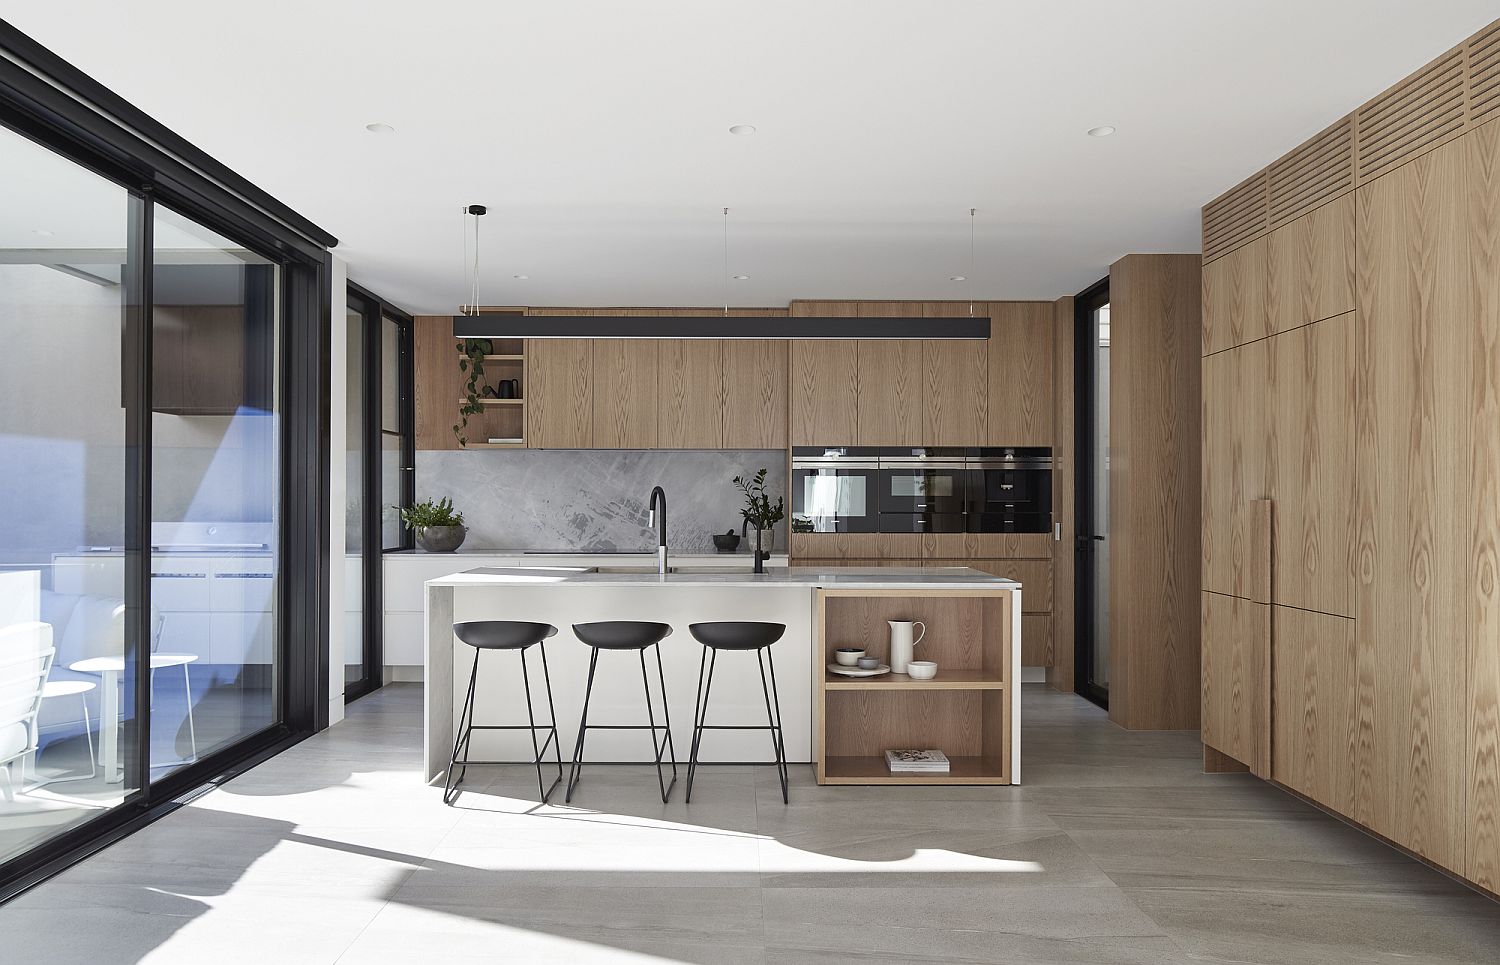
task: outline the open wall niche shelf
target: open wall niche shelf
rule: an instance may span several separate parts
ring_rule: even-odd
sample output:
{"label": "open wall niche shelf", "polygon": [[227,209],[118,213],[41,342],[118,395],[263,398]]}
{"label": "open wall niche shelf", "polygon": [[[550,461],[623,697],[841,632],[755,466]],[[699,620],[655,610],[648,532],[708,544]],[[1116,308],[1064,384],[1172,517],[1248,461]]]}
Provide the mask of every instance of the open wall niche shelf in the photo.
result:
{"label": "open wall niche shelf", "polygon": [[[525,406],[527,390],[525,344],[524,339],[477,339],[455,338],[456,345],[463,349],[476,342],[483,343],[480,347],[486,350],[480,357],[482,369],[480,392],[486,386],[497,389],[502,382],[515,381],[516,396],[512,398],[480,397],[478,401],[482,411],[470,415],[467,429],[468,449],[507,449],[526,448],[525,432],[526,424]],[[455,405],[461,407],[466,404],[467,372],[457,371],[457,362],[465,356],[462,352],[454,352],[454,363],[459,391]],[[489,442],[502,438],[505,442]]]}
{"label": "open wall niche shelf", "polygon": [[[821,589],[816,593],[814,675],[819,682],[815,696],[814,755],[819,784],[1013,784],[1017,618],[1010,589],[976,587],[968,589],[914,591]],[[846,678],[826,671],[837,647],[855,646],[888,663],[890,620],[920,620],[928,627],[915,656],[939,663],[938,677],[924,681],[893,673],[873,678]],[[950,759],[950,771],[943,774],[890,773],[883,754],[890,749],[939,749]]]}

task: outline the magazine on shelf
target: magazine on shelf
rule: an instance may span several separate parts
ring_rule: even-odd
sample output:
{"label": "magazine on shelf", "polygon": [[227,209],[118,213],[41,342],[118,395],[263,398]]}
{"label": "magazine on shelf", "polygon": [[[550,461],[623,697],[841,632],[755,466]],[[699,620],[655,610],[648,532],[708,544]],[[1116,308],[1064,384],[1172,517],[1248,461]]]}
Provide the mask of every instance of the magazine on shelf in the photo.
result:
{"label": "magazine on shelf", "polygon": [[885,756],[888,767],[893,773],[945,773],[949,771],[949,761],[942,751],[935,749],[893,749],[885,751]]}

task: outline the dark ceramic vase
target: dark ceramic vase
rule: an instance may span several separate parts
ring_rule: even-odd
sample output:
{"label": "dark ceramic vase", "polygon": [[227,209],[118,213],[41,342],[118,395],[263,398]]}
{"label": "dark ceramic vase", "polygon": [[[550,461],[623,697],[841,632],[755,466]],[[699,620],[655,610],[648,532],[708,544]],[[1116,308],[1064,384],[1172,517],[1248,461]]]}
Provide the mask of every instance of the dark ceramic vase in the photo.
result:
{"label": "dark ceramic vase", "polygon": [[466,539],[466,528],[462,526],[429,526],[417,528],[415,536],[419,545],[424,551],[434,553],[450,553],[456,551]]}

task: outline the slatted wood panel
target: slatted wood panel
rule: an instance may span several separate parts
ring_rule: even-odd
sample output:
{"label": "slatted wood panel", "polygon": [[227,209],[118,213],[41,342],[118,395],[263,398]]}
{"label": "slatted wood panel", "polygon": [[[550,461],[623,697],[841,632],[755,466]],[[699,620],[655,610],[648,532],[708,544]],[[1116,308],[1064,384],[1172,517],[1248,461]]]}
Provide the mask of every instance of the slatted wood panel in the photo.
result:
{"label": "slatted wood panel", "polygon": [[1202,434],[1201,491],[1202,496],[1201,589],[1248,598],[1251,591],[1250,526],[1249,501],[1269,497],[1269,340],[1260,340],[1202,359]]}
{"label": "slatted wood panel", "polygon": [[1202,275],[1202,354],[1207,355],[1270,335],[1269,301],[1268,240],[1259,238],[1227,255],[1204,265]]}
{"label": "slatted wood panel", "polygon": [[847,445],[857,438],[859,394],[858,342],[854,340],[793,340],[791,347],[791,446]]}
{"label": "slatted wood panel", "polygon": [[[1270,332],[1281,332],[1315,321],[1350,311],[1354,308],[1354,202],[1352,194],[1346,194],[1272,231],[1267,237],[1266,284]],[[1238,252],[1205,268],[1205,274],[1238,256]]]}
{"label": "slatted wood panel", "polygon": [[[1349,373],[1353,364],[1355,324],[1353,312],[1275,336],[1270,341],[1268,377],[1263,397],[1270,401],[1267,489],[1276,506],[1276,539],[1274,549],[1274,601],[1281,604],[1346,616],[1354,614],[1353,518],[1355,501],[1354,462],[1355,399]],[[1245,400],[1226,399],[1230,406],[1244,404]]]}
{"label": "slatted wood panel", "polygon": [[593,445],[593,416],[594,394],[593,343],[585,339],[529,339],[526,345],[528,367],[526,392],[527,430],[526,436],[528,448],[587,448]]}
{"label": "slatted wood panel", "polygon": [[1352,119],[1346,116],[1268,167],[1268,219],[1272,228],[1288,222],[1349,191],[1354,183]]}
{"label": "slatted wood panel", "polygon": [[986,437],[989,446],[1053,446],[1053,305],[1049,302],[997,302],[987,305],[992,322],[986,362],[988,367]]}
{"label": "slatted wood panel", "polygon": [[1054,609],[1052,627],[1053,644],[1052,661],[1047,677],[1050,687],[1066,693],[1074,692],[1074,672],[1076,584],[1074,542],[1076,531],[1073,508],[1075,496],[1074,338],[1075,332],[1075,299],[1066,296],[1054,303],[1053,319],[1054,345],[1054,438],[1053,493],[1054,521],[1060,524],[1060,540],[1054,544]]}
{"label": "slatted wood panel", "polygon": [[1200,715],[1200,553],[1202,520],[1196,475],[1201,464],[1200,394],[1201,259],[1180,255],[1130,255],[1110,267],[1113,332],[1110,373],[1111,448],[1109,514],[1112,558],[1128,564],[1110,567],[1110,717],[1131,729],[1197,728]]}
{"label": "slatted wood panel", "polygon": [[1204,207],[1202,213],[1203,254],[1205,261],[1217,258],[1247,243],[1264,232],[1269,225],[1269,216],[1266,171],[1261,171],[1247,179]]}
{"label": "slatted wood panel", "polygon": [[[1470,276],[1475,282],[1475,321],[1471,335],[1472,371],[1468,524],[1469,531],[1468,674],[1466,877],[1491,891],[1500,891],[1500,123],[1489,123],[1466,138],[1470,208]],[[1491,30],[1493,48],[1500,48],[1500,29]]]}
{"label": "slatted wood panel", "polygon": [[1340,813],[1353,813],[1358,759],[1357,676],[1359,665],[1352,619],[1275,605],[1272,614],[1275,678],[1273,779]]}
{"label": "slatted wood panel", "polygon": [[1270,605],[1234,596],[1203,591],[1200,611],[1202,648],[1201,693],[1202,710],[1201,737],[1203,743],[1256,770],[1262,754],[1262,729],[1270,727],[1262,712],[1266,697],[1263,686],[1270,643],[1266,633],[1270,623]]}
{"label": "slatted wood panel", "polygon": [[416,316],[413,320],[413,356],[415,448],[419,450],[450,450],[459,448],[452,427],[458,419],[457,401],[463,395],[463,380],[457,367],[458,357],[450,316]]}
{"label": "slatted wood panel", "polygon": [[655,392],[658,409],[658,445],[662,448],[681,448],[708,449],[720,447],[723,436],[724,392],[722,341],[716,340],[672,339],[659,341],[658,377]]}
{"label": "slatted wood panel", "polygon": [[1464,143],[1442,146],[1357,189],[1359,344],[1355,374],[1359,496],[1356,522],[1359,586],[1358,632],[1372,635],[1374,770],[1356,794],[1356,819],[1442,866],[1463,870],[1467,725],[1463,695],[1467,692],[1468,460],[1474,313],[1469,281],[1468,198]]}
{"label": "slatted wood panel", "polygon": [[1476,126],[1500,115],[1500,21],[1475,34],[1467,44],[1467,66],[1469,119],[1471,126]]}
{"label": "slatted wood panel", "polygon": [[856,444],[863,446],[913,446],[923,444],[922,348],[917,340],[866,340],[856,342],[857,369]]}
{"label": "slatted wood panel", "polygon": [[1466,121],[1465,58],[1461,47],[1446,54],[1360,108],[1356,112],[1356,163],[1360,184],[1372,180],[1462,132]]}
{"label": "slatted wood panel", "polygon": [[786,340],[725,340],[722,347],[723,385],[723,447],[727,449],[782,449],[787,447],[789,344]]}
{"label": "slatted wood panel", "polygon": [[656,398],[660,343],[651,339],[595,339],[593,343],[593,446],[597,448],[656,448],[659,443],[657,402]]}

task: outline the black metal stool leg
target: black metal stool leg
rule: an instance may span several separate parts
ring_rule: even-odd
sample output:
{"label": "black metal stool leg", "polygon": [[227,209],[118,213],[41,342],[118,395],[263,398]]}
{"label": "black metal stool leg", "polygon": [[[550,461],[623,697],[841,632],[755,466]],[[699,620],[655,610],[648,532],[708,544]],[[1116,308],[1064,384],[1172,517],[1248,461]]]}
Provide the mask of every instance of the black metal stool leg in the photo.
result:
{"label": "black metal stool leg", "polygon": [[[443,802],[449,806],[456,797],[458,787],[466,774],[466,764],[460,765],[460,749],[464,760],[468,758],[468,745],[473,723],[473,711],[479,654],[476,649],[465,700],[458,723],[458,731],[445,780]],[[459,770],[455,777],[455,768]]]}
{"label": "black metal stool leg", "polygon": [[675,745],[673,741],[670,722],[670,714],[659,640],[654,646],[658,667],[659,682],[663,705],[663,713],[666,730],[666,742],[672,767],[674,784],[678,773],[675,752]]}
{"label": "black metal stool leg", "polygon": [[544,804],[557,784],[556,780],[551,787],[545,787],[542,772],[542,753],[546,745],[537,745],[537,727],[533,710],[531,689],[529,681],[529,670],[526,658],[526,649],[520,649],[529,724],[528,729],[533,747],[533,761],[537,775],[540,802]]}
{"label": "black metal stool leg", "polygon": [[[658,743],[656,733],[657,728],[654,722],[654,713],[644,655],[644,649],[640,649],[639,654],[643,685],[648,715],[649,732],[653,746],[654,760],[658,775],[659,786],[663,803],[668,803],[670,788],[676,782],[675,761],[673,763],[674,773],[671,784],[668,783],[662,770],[662,759],[667,749],[667,743],[670,739],[670,732],[668,727],[668,738]],[[665,690],[662,696],[665,702]]]}
{"label": "black metal stool leg", "polygon": [[[546,686],[550,725],[550,738],[553,742],[554,751],[558,773],[558,777],[552,785],[552,790],[563,778],[563,769],[561,760],[560,737],[557,727],[557,717],[550,682],[550,674],[547,661],[545,643],[541,642],[539,646],[544,672],[544,682]],[[544,742],[542,749],[544,754],[546,745]]]}
{"label": "black metal stool leg", "polygon": [[690,744],[690,754],[687,772],[686,794],[685,801],[690,804],[693,784],[696,768],[703,710],[703,687],[705,671],[708,658],[709,648],[704,645],[700,658],[700,672],[695,691],[694,719]]}
{"label": "black metal stool leg", "polygon": [[706,719],[717,656],[717,650],[705,646],[705,655],[708,659],[708,672],[702,695],[702,710],[699,715],[691,750],[692,762],[690,766],[687,788],[686,802],[690,803],[692,790],[701,744],[702,732],[707,728]]}
{"label": "black metal stool leg", "polygon": [[[788,791],[788,776],[786,767],[779,706],[779,695],[777,691],[774,672],[774,661],[768,647],[763,651],[757,649],[757,661],[760,672],[773,745],[773,751],[784,802],[789,804]],[[770,663],[770,686],[767,686],[766,663]],[[776,704],[773,715],[773,696]],[[762,652],[766,658],[763,662]]]}
{"label": "black metal stool leg", "polygon": [[586,734],[589,703],[597,665],[599,652],[597,648],[592,648],[585,695],[574,752],[572,768],[565,795],[565,803],[569,803],[580,777],[584,740]]}

